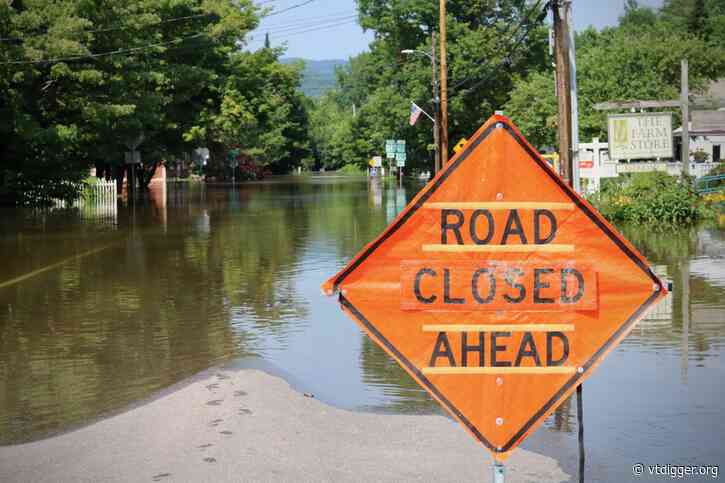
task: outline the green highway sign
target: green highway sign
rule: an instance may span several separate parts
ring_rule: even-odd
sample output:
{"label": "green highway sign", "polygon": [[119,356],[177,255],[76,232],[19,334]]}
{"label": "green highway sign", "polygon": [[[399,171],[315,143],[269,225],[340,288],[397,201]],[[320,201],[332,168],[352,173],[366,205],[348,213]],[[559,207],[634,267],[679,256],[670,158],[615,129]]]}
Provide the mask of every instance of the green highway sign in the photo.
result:
{"label": "green highway sign", "polygon": [[394,140],[386,140],[385,151],[386,149],[386,157],[390,159],[394,158],[395,157],[396,147],[396,141]]}
{"label": "green highway sign", "polygon": [[396,153],[405,153],[406,151],[406,144],[405,140],[397,140],[396,145]]}
{"label": "green highway sign", "polygon": [[407,157],[406,159],[406,154],[407,153],[403,152],[402,153],[398,152],[395,157],[396,161],[396,166],[399,167],[404,167]]}

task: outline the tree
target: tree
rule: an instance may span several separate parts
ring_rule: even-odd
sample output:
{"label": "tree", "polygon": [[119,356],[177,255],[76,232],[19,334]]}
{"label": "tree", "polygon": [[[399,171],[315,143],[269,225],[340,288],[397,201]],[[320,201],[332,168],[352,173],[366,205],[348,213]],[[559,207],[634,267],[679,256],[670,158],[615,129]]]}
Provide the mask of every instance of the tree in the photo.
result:
{"label": "tree", "polygon": [[[636,99],[663,100],[679,98],[680,60],[688,57],[690,68],[690,86],[693,91],[703,91],[710,81],[719,78],[725,71],[725,51],[708,45],[703,39],[681,31],[674,40],[673,33],[665,23],[658,23],[647,29],[634,30],[625,26],[605,29],[601,33],[591,28],[577,35],[577,77],[579,100],[579,117],[580,135],[583,140],[598,137],[606,140],[606,113],[594,110],[593,105],[598,102]],[[557,103],[554,94],[554,80],[552,71],[545,71],[518,79],[506,109],[514,120],[536,146],[555,145]]]}
{"label": "tree", "polygon": [[653,9],[646,7],[640,7],[638,0],[626,0],[625,7],[625,14],[619,18],[619,25],[623,28],[641,29],[651,27],[657,20],[657,14]]}
{"label": "tree", "polygon": [[[351,59],[349,68],[338,73],[338,90],[319,106],[343,116],[346,120],[337,135],[350,126],[351,148],[345,161],[365,166],[372,155],[381,154],[385,139],[398,138],[407,140],[409,167],[431,170],[433,158],[431,126],[425,118],[414,127],[407,126],[407,121],[411,100],[432,113],[431,64],[423,56],[407,57],[399,53],[404,49],[431,51],[431,34],[438,27],[438,3],[425,0],[391,1],[383,0],[358,0],[362,28],[375,30],[375,40],[370,44],[369,51]],[[471,134],[495,110],[506,104],[515,76],[545,67],[547,32],[542,27],[544,15],[544,1],[530,3],[519,0],[503,0],[495,3],[485,0],[474,0],[469,2],[451,2],[448,19],[449,111],[449,136],[453,141]],[[324,165],[339,166],[341,160],[323,159]],[[352,105],[357,106],[358,116],[352,119]],[[329,102],[338,103],[338,109],[330,109]],[[329,144],[316,137],[317,146]],[[329,132],[325,129],[312,130],[319,134]],[[323,156],[334,151],[322,149]]]}
{"label": "tree", "polygon": [[254,159],[261,168],[276,172],[284,172],[310,155],[307,127],[308,122],[301,94],[296,90],[300,83],[302,64],[279,64],[280,49],[261,49],[255,52],[237,52],[229,56],[229,69],[220,80],[215,97],[219,102],[209,102],[198,119],[183,135],[187,142],[209,146],[211,154],[209,172],[215,176],[223,178],[228,170],[226,165],[228,148],[235,145],[248,157]]}
{"label": "tree", "polygon": [[[249,0],[130,0],[125,2],[70,0],[51,2],[0,2],[0,88],[0,152],[3,162],[0,172],[0,203],[46,203],[55,198],[74,198],[89,167],[94,164],[122,175],[124,151],[128,142],[142,135],[143,180],[147,182],[160,160],[179,156],[197,146],[201,131],[212,127],[232,144],[244,144],[246,155],[258,157],[262,165],[280,168],[291,165],[293,157],[307,154],[307,120],[301,97],[295,91],[300,78],[295,68],[278,65],[279,50],[263,49],[266,53],[251,57],[239,54],[247,33],[258,24],[258,8]],[[224,124],[238,118],[249,131]],[[211,145],[219,153],[229,146]]]}
{"label": "tree", "polygon": [[708,34],[707,30],[708,26],[708,16],[704,0],[694,0],[693,8],[688,20],[688,25],[690,33],[703,37],[707,40]]}

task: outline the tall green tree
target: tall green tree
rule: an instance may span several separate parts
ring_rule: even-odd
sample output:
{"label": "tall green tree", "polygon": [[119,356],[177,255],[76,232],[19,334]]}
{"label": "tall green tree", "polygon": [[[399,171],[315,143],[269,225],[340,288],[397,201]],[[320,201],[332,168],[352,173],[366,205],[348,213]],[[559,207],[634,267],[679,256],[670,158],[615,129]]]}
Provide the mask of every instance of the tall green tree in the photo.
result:
{"label": "tall green tree", "polygon": [[[134,140],[142,139],[143,182],[149,180],[159,160],[178,158],[207,139],[216,154],[232,146],[242,146],[245,156],[273,170],[282,170],[310,153],[307,144],[307,117],[301,96],[295,91],[299,81],[298,68],[279,65],[280,50],[266,49],[259,53],[241,53],[246,34],[258,25],[260,10],[249,0],[130,0],[125,2],[72,0],[21,0],[0,3],[0,106],[0,203],[23,204],[48,202],[54,198],[73,198],[90,165],[109,168],[122,175],[124,153]],[[215,134],[198,135],[205,129],[212,129]]]}
{"label": "tall green tree", "polygon": [[[590,28],[577,35],[577,72],[580,137],[586,140],[596,137],[606,140],[606,113],[593,109],[597,102],[620,100],[660,100],[675,99],[679,97],[681,59],[689,58],[690,72],[690,86],[693,91],[703,91],[709,83],[725,74],[725,50],[709,44],[702,38],[684,31],[672,32],[669,22],[659,21],[647,28],[634,29],[628,24],[599,32]],[[540,147],[555,145],[557,104],[554,92],[554,78],[551,69],[517,79],[506,110],[532,142]]]}
{"label": "tall green tree", "polygon": [[[325,164],[334,166],[346,161],[364,166],[370,157],[383,152],[385,139],[398,138],[407,140],[409,166],[431,170],[433,155],[432,125],[422,116],[414,128],[407,124],[411,100],[432,114],[434,106],[431,90],[431,65],[424,55],[406,56],[400,52],[407,49],[431,52],[431,34],[438,29],[438,3],[425,0],[358,0],[361,26],[376,33],[368,52],[351,59],[349,68],[339,72],[337,92],[321,105],[327,110],[333,99],[340,106],[336,111],[350,119],[339,127],[344,130],[350,124],[351,148],[345,159],[322,159]],[[471,134],[490,115],[505,104],[516,76],[532,70],[544,68],[546,60],[546,31],[543,27],[544,1],[504,0],[475,0],[466,2],[450,2],[447,21],[448,35],[449,97],[449,135],[452,141]],[[313,120],[313,132],[324,133],[330,130],[315,128]],[[315,138],[316,145],[324,145],[326,141]],[[353,104],[358,116],[352,117]]]}

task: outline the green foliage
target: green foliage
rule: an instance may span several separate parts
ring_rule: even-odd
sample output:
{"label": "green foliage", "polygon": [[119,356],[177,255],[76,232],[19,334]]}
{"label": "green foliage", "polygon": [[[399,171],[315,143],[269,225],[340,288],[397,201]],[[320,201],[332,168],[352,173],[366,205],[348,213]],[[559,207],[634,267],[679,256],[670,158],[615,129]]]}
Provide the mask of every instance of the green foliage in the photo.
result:
{"label": "green foliage", "polygon": [[239,146],[265,170],[283,171],[299,157],[309,156],[306,110],[296,88],[299,83],[299,66],[283,66],[277,61],[281,52],[270,48],[253,53],[240,51],[247,33],[258,25],[258,8],[249,0],[132,0],[121,2],[73,0],[46,1],[30,0],[19,2],[0,2],[0,148],[0,203],[42,203],[57,197],[73,198],[79,194],[68,186],[77,186],[90,166],[114,167],[120,176],[127,144],[143,135],[140,151],[145,168],[139,172],[148,182],[159,160],[183,156],[195,147],[207,145],[212,152],[211,169],[218,168],[230,146]]}
{"label": "green foliage", "polygon": [[697,162],[706,162],[710,159],[710,155],[702,149],[698,149],[693,152],[693,159]]}
{"label": "green foliage", "polygon": [[707,176],[712,176],[721,175],[725,174],[725,162],[720,162],[715,166],[708,172]]}
{"label": "green foliage", "polygon": [[362,169],[356,164],[346,164],[336,171],[337,174],[346,175],[352,175],[357,176],[366,174],[366,171]]}
{"label": "green foliage", "polygon": [[[596,137],[606,141],[606,112],[594,110],[594,104],[605,101],[638,99],[659,100],[678,98],[679,92],[681,59],[689,58],[690,87],[694,92],[703,91],[710,81],[721,77],[725,72],[725,49],[710,45],[703,39],[684,30],[673,30],[670,22],[663,20],[656,21],[642,20],[650,15],[639,8],[625,14],[622,26],[597,32],[593,29],[584,30],[577,35],[577,81],[578,85],[580,138],[587,140]],[[549,70],[516,79],[506,111],[536,146],[555,145],[557,101],[555,97],[553,71]]]}
{"label": "green foliage", "polygon": [[640,6],[636,0],[627,0],[625,4],[625,13],[619,20],[620,26],[628,29],[647,28],[657,21],[657,13],[651,8]]}
{"label": "green foliage", "polygon": [[601,191],[592,197],[591,201],[605,217],[614,222],[631,222],[637,224],[646,224],[653,227],[670,225],[689,226],[709,215],[688,179],[673,177],[661,172],[651,173],[638,173],[621,181],[609,183],[603,186]]}
{"label": "green foliage", "polygon": [[[351,59],[349,65],[338,70],[338,89],[327,93],[316,105],[311,120],[313,141],[323,166],[335,167],[352,162],[364,168],[371,156],[383,154],[385,139],[405,139],[407,144],[408,165],[413,169],[431,169],[434,157],[431,121],[422,115],[415,127],[408,126],[411,100],[432,115],[434,111],[431,81],[431,62],[423,55],[401,55],[403,49],[431,52],[431,33],[438,29],[438,3],[425,0],[390,1],[384,0],[358,0],[362,28],[375,30],[376,37],[366,52]],[[533,70],[543,69],[548,61],[546,54],[546,31],[542,26],[543,2],[536,11],[526,2],[518,0],[475,0],[468,2],[449,2],[448,32],[449,106],[449,138],[453,146],[461,137],[468,137],[496,110],[506,103],[515,78]],[[353,105],[357,114],[353,118]]]}

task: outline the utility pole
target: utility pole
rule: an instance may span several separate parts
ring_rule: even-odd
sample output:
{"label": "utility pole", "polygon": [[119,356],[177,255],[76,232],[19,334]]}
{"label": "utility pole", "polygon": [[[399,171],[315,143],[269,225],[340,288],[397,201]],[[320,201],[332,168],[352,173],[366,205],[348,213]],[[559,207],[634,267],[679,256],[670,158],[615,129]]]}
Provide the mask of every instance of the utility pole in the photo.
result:
{"label": "utility pole", "polygon": [[573,185],[572,145],[571,78],[569,60],[569,35],[565,16],[562,17],[561,4],[569,2],[565,0],[552,0],[552,7],[554,27],[557,95],[558,103],[558,134],[561,176],[569,186]]}
{"label": "utility pole", "polygon": [[690,167],[689,158],[690,154],[689,123],[689,84],[688,63],[688,59],[682,59],[681,64],[681,96],[682,122],[682,158],[683,174],[689,176],[690,172]]}
{"label": "utility pole", "polygon": [[431,35],[432,41],[431,45],[432,63],[432,87],[433,95],[434,117],[434,124],[433,129],[434,133],[435,155],[434,173],[437,174],[441,167],[441,156],[440,133],[440,103],[439,90],[437,78],[436,48],[435,50],[436,37],[435,30]]}
{"label": "utility pole", "polygon": [[575,38],[575,34],[572,17],[572,2],[567,0],[564,4],[564,17],[569,35],[569,42],[568,46],[569,60],[571,103],[571,121],[572,129],[571,134],[572,138],[571,142],[572,150],[572,186],[577,193],[581,193],[581,185],[579,159],[579,121],[577,81]]}
{"label": "utility pole", "polygon": [[447,80],[447,63],[446,44],[447,40],[446,33],[446,0],[439,0],[440,48],[441,94],[441,119],[440,134],[441,162],[444,166],[448,161],[448,111]]}

